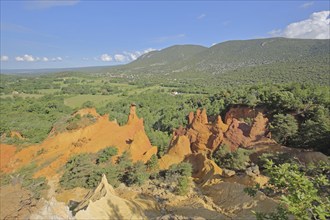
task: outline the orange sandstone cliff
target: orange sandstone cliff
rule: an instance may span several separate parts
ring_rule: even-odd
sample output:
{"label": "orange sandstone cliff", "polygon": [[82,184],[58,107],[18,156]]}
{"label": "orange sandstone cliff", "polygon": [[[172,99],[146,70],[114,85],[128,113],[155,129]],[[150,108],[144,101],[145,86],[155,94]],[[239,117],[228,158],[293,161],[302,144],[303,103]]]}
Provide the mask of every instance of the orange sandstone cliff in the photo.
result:
{"label": "orange sandstone cliff", "polygon": [[35,175],[36,177],[41,176],[51,177],[57,173],[60,168],[64,165],[72,155],[83,153],[93,153],[110,146],[117,147],[119,155],[126,151],[130,153],[133,161],[141,160],[145,162],[149,160],[151,156],[157,153],[157,147],[152,146],[144,130],[143,119],[137,118],[135,105],[131,105],[130,112],[126,125],[121,126],[115,121],[109,121],[109,115],[100,116],[94,109],[84,109],[74,113],[79,115],[91,114],[96,118],[96,122],[86,127],[53,135],[48,137],[40,144],[27,147],[17,153],[9,159],[5,165],[1,165],[2,171],[10,172],[30,163],[35,162],[39,165],[40,169]]}
{"label": "orange sandstone cliff", "polygon": [[[239,109],[229,110],[226,116],[226,121],[231,123],[229,124],[223,123],[221,116],[218,116],[214,122],[210,123],[205,109],[197,109],[196,113],[190,112],[188,116],[188,125],[185,129],[181,127],[174,132],[168,151],[160,160],[160,168],[166,169],[172,165],[185,161],[190,162],[193,166],[194,171],[193,173],[194,177],[200,178],[207,176],[221,175],[222,171],[213,161],[209,159],[211,154],[223,144],[229,146],[231,150],[235,150],[239,147],[251,148],[256,146],[261,142],[274,142],[267,137],[268,120],[261,111],[249,110],[247,108],[242,110],[242,113]],[[252,116],[253,122],[251,126],[246,123],[230,116],[239,116],[244,116],[243,118]]]}

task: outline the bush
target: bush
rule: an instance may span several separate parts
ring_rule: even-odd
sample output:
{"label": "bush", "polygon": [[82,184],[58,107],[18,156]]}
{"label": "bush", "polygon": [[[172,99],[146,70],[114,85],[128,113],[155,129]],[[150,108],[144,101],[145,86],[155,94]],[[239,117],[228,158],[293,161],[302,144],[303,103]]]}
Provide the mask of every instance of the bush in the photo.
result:
{"label": "bush", "polygon": [[180,195],[184,195],[188,193],[190,188],[190,179],[192,172],[192,167],[190,163],[182,162],[183,163],[171,165],[169,169],[165,171],[165,179],[166,181],[178,183],[174,191],[176,194]]}
{"label": "bush", "polygon": [[116,147],[110,146],[112,147],[108,147],[102,150],[98,154],[97,164],[98,163],[103,163],[109,160],[112,156],[116,156],[118,153],[118,149]]}
{"label": "bush", "polygon": [[[280,195],[281,206],[276,210],[278,211],[269,215],[262,213],[256,213],[257,219],[280,219],[273,216],[283,215],[283,219],[287,219],[287,215],[290,214],[294,215],[298,219],[327,219],[330,215],[330,211],[329,190],[330,182],[326,175],[329,175],[329,164],[320,163],[317,167],[301,167],[297,164],[284,163],[276,166],[271,160],[267,160],[265,165],[267,174],[270,178],[268,187],[264,191],[274,195]],[[249,189],[245,192],[253,192],[253,190]],[[283,207],[287,208],[283,212]]]}
{"label": "bush", "polygon": [[152,173],[156,172],[159,168],[159,165],[158,158],[154,153],[154,156],[153,154],[148,162],[147,160],[146,166],[148,171]]}
{"label": "bush", "polygon": [[287,144],[290,139],[292,139],[297,132],[298,130],[298,124],[296,120],[292,115],[286,114],[287,115],[281,114],[276,114],[278,115],[274,115],[273,121],[272,121],[270,126],[270,130],[272,133],[272,137],[278,142],[282,144]]}
{"label": "bush", "polygon": [[128,151],[124,151],[122,155],[118,158],[117,163],[118,168],[120,173],[120,176],[123,176],[133,164],[131,158],[130,153]]}
{"label": "bush", "polygon": [[191,164],[186,162],[183,162],[179,164],[174,164],[170,166],[170,167],[166,172],[166,177],[170,177],[174,175],[184,176],[187,177],[191,177],[192,171],[192,166]]}
{"label": "bush", "polygon": [[293,158],[291,154],[287,153],[283,153],[277,152],[275,153],[264,153],[259,157],[259,161],[258,164],[260,168],[265,168],[266,165],[268,160],[272,160],[276,166],[277,165],[278,165],[286,163],[293,163],[297,162],[295,158]]}
{"label": "bush", "polygon": [[79,154],[74,156],[66,163],[65,167],[65,171],[63,175],[60,180],[60,183],[64,188],[69,189],[73,188],[78,187],[92,188],[96,186],[101,178],[101,174],[98,172],[101,170],[98,170],[96,165],[92,163],[91,157],[89,154],[83,153],[85,154]]}
{"label": "bush", "polygon": [[[141,185],[149,178],[149,174],[146,166],[143,162],[139,161],[133,165],[129,153],[125,151],[118,159],[117,163],[113,164],[110,158],[118,153],[117,148],[113,147],[109,147],[102,150],[95,154],[79,154],[74,156],[66,163],[65,167],[65,171],[63,175],[60,180],[60,183],[64,188],[69,189],[77,187],[91,188],[96,187],[99,183],[103,173],[105,174],[110,184],[116,187],[122,182],[130,186],[136,184]],[[152,162],[153,166],[150,167],[155,166],[155,162]],[[155,161],[154,159],[151,161]]]}
{"label": "bush", "polygon": [[93,102],[91,101],[87,101],[82,104],[82,108],[91,108],[95,106]]}
{"label": "bush", "polygon": [[235,170],[245,170],[246,166],[246,163],[250,161],[249,155],[252,153],[251,150],[247,150],[240,148],[233,152],[231,152],[230,148],[225,145],[221,145],[217,150],[213,152],[212,157],[215,162],[219,167],[224,168]]}
{"label": "bush", "polygon": [[176,189],[176,193],[180,195],[185,195],[189,192],[190,186],[190,180],[189,178],[185,176],[182,176],[178,178],[178,184]]}
{"label": "bush", "polygon": [[120,183],[119,178],[119,171],[117,166],[113,164],[110,164],[108,165],[102,170],[103,172],[106,176],[109,183],[110,184],[115,187],[117,187],[119,184]]}
{"label": "bush", "polygon": [[150,173],[146,172],[146,167],[142,161],[137,161],[133,166],[129,168],[129,170],[126,175],[124,181],[128,186],[136,184],[140,186],[149,178],[149,174]]}

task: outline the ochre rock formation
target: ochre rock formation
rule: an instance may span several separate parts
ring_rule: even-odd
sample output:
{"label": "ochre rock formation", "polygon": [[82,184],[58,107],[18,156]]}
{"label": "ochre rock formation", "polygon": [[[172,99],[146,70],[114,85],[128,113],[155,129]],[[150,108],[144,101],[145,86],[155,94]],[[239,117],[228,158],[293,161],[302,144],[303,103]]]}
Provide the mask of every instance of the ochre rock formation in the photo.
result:
{"label": "ochre rock formation", "polygon": [[[125,151],[129,151],[133,161],[135,162],[141,160],[144,162],[148,161],[152,155],[157,153],[157,147],[152,146],[144,130],[143,120],[138,118],[135,111],[135,105],[132,105],[128,119],[127,124],[123,126],[119,126],[116,121],[109,121],[109,116],[105,115],[101,116],[96,113],[95,109],[86,109],[78,111],[76,114],[91,114],[97,119],[95,123],[80,129],[68,131],[50,136],[44,140],[41,144],[27,147],[20,151],[12,157],[9,163],[5,166],[4,170],[11,171],[28,164],[34,161],[43,168],[35,174],[36,177],[41,176],[51,177],[52,175],[56,174],[60,167],[64,165],[72,155],[83,153],[95,153],[102,149],[111,146],[118,147],[118,154],[120,155]],[[48,166],[41,166],[46,163]]]}
{"label": "ochre rock formation", "polygon": [[183,128],[181,127],[174,131],[172,140],[171,140],[168,151],[159,161],[161,169],[167,169],[170,165],[182,162],[186,157],[192,153],[202,153],[208,154],[216,149],[220,144],[223,140],[223,132],[227,130],[228,126],[222,122],[221,117],[220,117],[212,124],[208,123],[208,119],[205,108],[204,110],[197,109],[196,114],[190,112],[188,116],[188,128]]}
{"label": "ochre rock formation", "polygon": [[177,164],[183,161],[185,161],[184,160],[186,156],[191,154],[190,143],[188,137],[184,135],[177,135],[173,137],[170,143],[170,145],[168,151],[164,156],[159,159],[159,163],[160,169],[167,169],[173,164]]}
{"label": "ochre rock formation", "polygon": [[244,122],[242,122],[235,118],[230,119],[231,123],[228,129],[225,133],[224,144],[228,145],[232,150],[236,150],[238,147],[251,148],[256,146],[262,142],[265,143],[274,143],[269,137],[268,133],[268,120],[262,112],[258,112],[255,118],[253,118],[253,122],[251,126]]}
{"label": "ochre rock formation", "polygon": [[253,108],[253,109],[247,106],[241,105],[231,107],[226,113],[225,118],[225,123],[227,124],[231,124],[233,118],[239,119],[252,118],[252,119],[256,117],[259,112],[264,113],[265,111],[265,109],[261,108]]}
{"label": "ochre rock formation", "polygon": [[198,109],[196,112],[196,114],[190,113],[188,117],[189,121],[188,122],[189,124],[187,130],[187,135],[191,143],[191,150],[194,152],[203,152],[214,151],[222,141],[223,137],[223,132],[227,130],[227,125],[222,122],[221,117],[218,117],[216,122],[212,124],[208,124],[208,118],[206,114],[206,110],[204,108],[202,111]]}
{"label": "ochre rock formation", "polygon": [[1,171],[6,172],[10,172],[10,170],[7,166],[7,165],[14,156],[16,151],[16,147],[12,145],[4,144],[0,143],[0,167]]}
{"label": "ochre rock formation", "polygon": [[247,139],[248,137],[245,136],[243,130],[241,129],[242,125],[245,126],[246,124],[241,122],[234,118],[231,123],[226,133],[225,134],[224,144],[225,144],[230,147],[232,151],[236,150],[239,146],[244,146],[246,145]]}
{"label": "ochre rock formation", "polygon": [[[101,182],[98,186],[93,192],[86,196],[84,200],[80,203],[74,211],[76,213],[74,218],[78,220],[81,219],[147,219],[147,217],[144,213],[143,202],[130,201],[117,196],[114,190],[107,180],[104,174],[101,181]],[[152,208],[152,205],[148,207],[148,208]]]}
{"label": "ochre rock formation", "polygon": [[188,156],[187,155],[186,161],[192,164],[193,171],[192,176],[192,177],[196,178],[196,183],[201,184],[199,185],[204,185],[208,182],[212,181],[212,179],[220,178],[223,172],[223,170],[215,164],[215,162],[209,159],[208,159],[206,155],[202,153],[197,153],[199,154],[192,154]]}
{"label": "ochre rock formation", "polygon": [[250,131],[249,137],[253,140],[257,140],[262,138],[266,136],[267,129],[268,123],[268,119],[265,117],[264,117],[263,113],[259,112],[255,118],[254,119],[253,124]]}
{"label": "ochre rock formation", "polygon": [[[190,112],[188,116],[188,125],[185,129],[181,127],[174,131],[172,140],[170,144],[168,152],[159,160],[160,168],[165,169],[169,168],[170,165],[179,163],[183,161],[190,162],[193,166],[194,172],[193,176],[198,179],[197,182],[203,185],[207,182],[222,175],[222,169],[217,166],[212,160],[208,159],[212,153],[214,151],[223,144],[228,145],[233,152],[240,147],[249,148],[256,147],[258,144],[275,143],[267,137],[267,132],[268,120],[260,110],[255,110],[247,108],[239,109],[239,108],[229,109],[229,112],[226,116],[226,121],[230,122],[229,125],[223,122],[220,114],[213,123],[209,123],[205,108],[204,110],[197,109],[196,113]],[[232,117],[237,116],[244,118],[252,116],[253,121],[251,125]],[[252,182],[257,182],[264,183],[264,179],[260,177],[255,180],[250,180],[248,176],[246,179],[241,181],[249,185]]]}

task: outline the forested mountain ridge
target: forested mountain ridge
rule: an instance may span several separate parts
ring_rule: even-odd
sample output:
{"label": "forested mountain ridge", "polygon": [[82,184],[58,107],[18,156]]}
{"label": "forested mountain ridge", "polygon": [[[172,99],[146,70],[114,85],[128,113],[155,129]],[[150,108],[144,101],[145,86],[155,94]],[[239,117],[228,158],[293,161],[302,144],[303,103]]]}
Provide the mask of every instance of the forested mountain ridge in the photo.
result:
{"label": "forested mountain ridge", "polygon": [[177,45],[158,51],[153,51],[143,55],[135,61],[129,64],[110,69],[110,71],[125,73],[167,73],[190,72],[194,72],[218,74],[231,70],[247,67],[264,65],[276,63],[297,62],[328,62],[330,58],[330,47],[329,40],[296,39],[278,38],[270,38],[266,39],[239,40],[223,42],[215,45],[209,48],[191,45]]}
{"label": "forested mountain ridge", "polygon": [[186,60],[188,60],[193,56],[207,50],[207,48],[202,46],[196,45],[176,45],[169,47],[159,51],[152,51],[139,57],[137,60],[127,65],[127,66],[132,68],[137,67],[150,67],[155,66],[170,65],[174,65],[178,62]]}

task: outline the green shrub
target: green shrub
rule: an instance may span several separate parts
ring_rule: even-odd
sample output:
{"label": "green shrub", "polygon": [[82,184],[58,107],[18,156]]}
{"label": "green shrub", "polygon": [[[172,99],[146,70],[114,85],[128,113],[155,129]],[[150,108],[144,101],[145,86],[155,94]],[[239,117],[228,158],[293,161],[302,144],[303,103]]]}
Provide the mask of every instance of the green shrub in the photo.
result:
{"label": "green shrub", "polygon": [[98,153],[98,156],[97,163],[103,163],[109,160],[112,156],[116,156],[118,154],[118,150],[117,148],[112,146],[113,147],[108,147],[102,150]]}
{"label": "green shrub", "polygon": [[119,178],[119,170],[117,166],[113,164],[108,164],[107,166],[102,169],[102,171],[106,176],[109,183],[110,184],[115,187],[117,187],[119,184],[120,183]]}
{"label": "green shrub", "polygon": [[117,165],[121,176],[123,176],[133,164],[132,162],[130,153],[128,151],[124,151],[122,155],[117,159]]}
{"label": "green shrub", "polygon": [[190,186],[190,179],[186,176],[180,176],[178,179],[178,184],[176,188],[176,193],[180,195],[185,195],[189,192]]}
{"label": "green shrub", "polygon": [[128,186],[136,184],[140,186],[149,178],[149,174],[146,170],[146,167],[142,161],[139,161],[134,164],[134,165],[130,167],[127,173],[126,173],[124,181]]}
{"label": "green shrub", "polygon": [[229,147],[225,145],[221,145],[217,150],[213,152],[212,157],[214,161],[219,167],[224,168],[235,170],[244,170],[246,167],[246,163],[250,161],[249,155],[252,153],[251,150],[247,150],[240,148],[233,152],[232,153]]}
{"label": "green shrub", "polygon": [[65,167],[65,171],[63,175],[60,180],[60,183],[64,188],[69,189],[73,188],[78,187],[92,188],[96,186],[97,182],[94,180],[99,180],[100,178],[100,173],[99,173],[96,165],[92,163],[91,157],[89,154],[83,153],[85,154],[79,154],[74,156],[66,163]]}
{"label": "green shrub", "polygon": [[91,108],[95,106],[93,102],[91,101],[87,101],[82,104],[82,108]]}
{"label": "green shrub", "polygon": [[192,172],[192,167],[190,163],[182,162],[183,163],[171,165],[169,169],[165,171],[165,180],[168,182],[173,183],[173,182],[177,183],[177,185],[174,192],[179,195],[184,195],[188,193],[190,189],[190,179]]}
{"label": "green shrub", "polygon": [[265,164],[266,165],[268,160],[272,160],[273,161],[275,165],[279,165],[285,163],[293,163],[297,162],[295,158],[293,158],[291,154],[287,153],[275,152],[277,153],[264,153],[259,157],[259,161],[258,164],[260,168],[265,168]]}
{"label": "green shrub", "polygon": [[111,160],[110,161],[111,156],[117,155],[118,150],[114,147],[109,147],[100,151],[96,154],[79,154],[74,156],[66,163],[65,167],[65,171],[63,175],[60,180],[60,183],[64,188],[69,189],[76,187],[92,188],[98,185],[103,174],[105,174],[110,184],[116,187],[122,182],[130,186],[136,184],[141,185],[149,178],[149,174],[146,166],[143,162],[139,161],[133,165],[129,153],[125,151],[118,159],[117,163],[113,164]]}
{"label": "green shrub", "polygon": [[158,158],[154,153],[154,156],[153,154],[148,162],[147,160],[146,166],[148,171],[152,173],[158,170],[159,169],[159,165]]}
{"label": "green shrub", "polygon": [[[294,215],[298,219],[327,219],[330,215],[330,209],[329,190],[330,183],[327,177],[330,168],[329,164],[324,164],[320,163],[319,167],[302,167],[297,164],[284,163],[276,166],[271,160],[267,160],[265,165],[267,174],[270,178],[268,187],[263,191],[271,195],[280,195],[281,207],[278,208],[277,211],[271,214],[261,213],[256,212],[257,219],[280,219],[275,216],[283,216],[283,219],[287,219],[287,215],[290,214]],[[250,189],[244,191],[248,192],[254,191]],[[310,176],[306,175],[308,174],[313,174]],[[286,206],[286,210],[282,209]],[[326,175],[322,173],[326,172]]]}
{"label": "green shrub", "polygon": [[296,120],[292,115],[288,114],[284,115],[285,114],[276,114],[278,115],[274,115],[273,121],[272,121],[270,126],[270,130],[272,133],[272,137],[278,142],[282,144],[287,144],[289,140],[293,138],[296,134],[298,130],[298,124]]}
{"label": "green shrub", "polygon": [[166,176],[167,178],[175,175],[189,177],[191,177],[192,171],[192,166],[191,164],[186,162],[183,162],[179,164],[174,164],[170,166],[168,170],[166,172]]}

